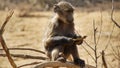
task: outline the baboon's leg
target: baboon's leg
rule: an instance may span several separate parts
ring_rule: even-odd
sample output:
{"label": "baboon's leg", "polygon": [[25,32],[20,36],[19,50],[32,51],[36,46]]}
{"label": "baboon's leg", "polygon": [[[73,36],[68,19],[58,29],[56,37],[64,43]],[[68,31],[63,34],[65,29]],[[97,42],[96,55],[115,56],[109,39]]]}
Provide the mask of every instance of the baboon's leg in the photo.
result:
{"label": "baboon's leg", "polygon": [[[59,61],[60,60],[60,56],[61,56],[61,59],[64,58],[64,56],[61,56],[62,54],[65,54],[63,53],[65,49],[63,48],[71,46],[71,44],[73,44],[74,42],[73,42],[72,38],[69,38],[64,36],[55,36],[55,37],[52,37],[48,41],[46,46],[48,46],[48,47],[46,47],[46,49],[48,51],[48,57],[50,57],[51,60],[53,61],[58,60]],[[68,53],[66,55],[68,55]],[[57,59],[59,57],[59,59]],[[68,50],[69,51],[69,49]],[[70,53],[70,52],[69,52]],[[62,54],[61,53],[62,53]],[[61,55],[60,54],[61,54]]]}
{"label": "baboon's leg", "polygon": [[52,50],[51,55],[52,59],[50,60],[54,61],[58,59],[56,58],[59,58],[61,52],[62,54],[64,47],[62,45],[58,45],[60,46],[57,46]]}
{"label": "baboon's leg", "polygon": [[76,45],[72,45],[71,48],[71,50],[70,50],[74,60],[74,63],[81,66],[82,68],[86,65],[85,64],[84,60],[80,59],[79,56],[78,52],[77,47]]}
{"label": "baboon's leg", "polygon": [[65,58],[69,59],[67,58],[69,57],[71,53],[71,49],[73,49],[69,46],[66,46],[64,50],[64,54]]}
{"label": "baboon's leg", "polygon": [[73,57],[73,59],[79,58],[78,50],[76,45],[71,45],[70,47],[70,51]]}
{"label": "baboon's leg", "polygon": [[49,59],[50,61],[52,57],[51,56],[51,51],[50,50],[46,50],[46,54]]}

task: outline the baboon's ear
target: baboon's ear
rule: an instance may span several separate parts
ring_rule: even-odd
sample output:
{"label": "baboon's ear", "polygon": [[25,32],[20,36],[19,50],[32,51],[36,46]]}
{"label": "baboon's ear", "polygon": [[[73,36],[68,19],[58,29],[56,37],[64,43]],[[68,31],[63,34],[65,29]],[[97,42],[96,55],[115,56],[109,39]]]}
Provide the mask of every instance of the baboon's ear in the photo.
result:
{"label": "baboon's ear", "polygon": [[60,8],[56,3],[53,8],[54,12],[59,12],[60,10]]}

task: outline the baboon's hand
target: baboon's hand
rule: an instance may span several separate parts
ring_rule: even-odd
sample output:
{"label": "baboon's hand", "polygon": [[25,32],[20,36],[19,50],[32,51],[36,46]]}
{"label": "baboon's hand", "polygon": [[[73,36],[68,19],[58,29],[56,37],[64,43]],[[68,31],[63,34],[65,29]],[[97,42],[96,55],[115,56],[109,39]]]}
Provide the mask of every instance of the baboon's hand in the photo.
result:
{"label": "baboon's hand", "polygon": [[82,68],[86,67],[85,66],[85,61],[81,59],[74,59],[74,63],[78,65]]}
{"label": "baboon's hand", "polygon": [[79,45],[83,43],[83,40],[88,36],[84,36],[82,37],[81,37],[74,39],[73,40],[75,44]]}

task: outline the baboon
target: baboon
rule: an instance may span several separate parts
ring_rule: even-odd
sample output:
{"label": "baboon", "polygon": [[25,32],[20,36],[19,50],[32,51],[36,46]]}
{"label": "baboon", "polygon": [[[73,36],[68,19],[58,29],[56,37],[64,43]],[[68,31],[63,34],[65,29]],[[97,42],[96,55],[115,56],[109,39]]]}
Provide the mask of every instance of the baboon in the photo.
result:
{"label": "baboon", "polygon": [[82,44],[83,40],[84,39],[78,39],[77,41],[77,38],[81,38],[81,36],[80,36],[75,33],[74,22],[73,14],[74,10],[73,6],[69,3],[64,1],[62,1],[57,4],[55,4],[53,9],[55,13],[55,15],[51,21],[49,25],[47,31],[46,29],[46,33],[45,37],[46,37],[44,40],[44,46],[46,51],[46,55],[50,58],[51,61],[57,61],[66,62],[66,61],[70,54],[71,55],[72,55],[74,63],[81,66],[82,67],[86,66],[85,65],[85,64],[84,60],[80,59],[79,56],[77,48],[76,44],[77,45],[78,45]]}

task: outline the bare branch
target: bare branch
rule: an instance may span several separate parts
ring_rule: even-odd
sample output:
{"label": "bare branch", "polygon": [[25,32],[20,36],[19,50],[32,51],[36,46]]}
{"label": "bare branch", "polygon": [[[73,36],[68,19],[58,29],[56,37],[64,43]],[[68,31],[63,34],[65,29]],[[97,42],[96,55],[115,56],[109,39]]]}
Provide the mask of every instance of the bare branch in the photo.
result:
{"label": "bare branch", "polygon": [[10,54],[9,49],[8,49],[6,44],[4,40],[2,35],[4,31],[4,28],[7,23],[11,17],[13,13],[13,11],[10,12],[10,13],[5,20],[5,21],[2,26],[0,30],[0,41],[5,52],[10,63],[13,68],[17,68],[17,66],[14,62]]}
{"label": "bare branch", "polygon": [[[26,55],[22,54],[10,54],[11,56],[20,58],[29,59],[36,59],[45,60],[49,58],[37,56]],[[8,55],[4,54],[0,54],[0,56],[6,57]]]}
{"label": "bare branch", "polygon": [[[38,50],[30,48],[7,48],[10,50],[28,50],[40,53],[45,54],[45,52]],[[4,50],[2,49],[0,49],[0,50]]]}
{"label": "bare branch", "polygon": [[97,28],[95,28],[95,21],[93,19],[93,24],[94,36],[94,41],[95,47],[94,52],[95,58],[96,68],[97,68],[98,64],[97,66],[98,63],[98,59],[97,52],[97,47],[96,36]]}
{"label": "bare branch", "polygon": [[120,25],[113,19],[114,7],[114,0],[112,0],[112,7],[111,18],[112,22],[119,28],[120,28]]}
{"label": "bare branch", "polygon": [[103,50],[101,54],[102,54],[102,60],[104,68],[108,68],[107,65],[105,58],[105,54]]}
{"label": "bare branch", "polygon": [[[93,49],[84,39],[83,41],[88,47],[94,51],[94,47]],[[78,31],[76,29],[76,33],[79,35],[80,35]]]}
{"label": "bare branch", "polygon": [[12,58],[8,49],[4,40],[2,36],[0,36],[1,43],[3,48],[6,53],[8,59],[13,68],[17,68],[17,67]]}
{"label": "bare branch", "polygon": [[96,57],[98,58],[102,57],[101,56],[101,54]]}
{"label": "bare branch", "polygon": [[120,57],[116,50],[113,48],[112,44],[110,44],[111,47],[113,52],[113,56],[118,60],[120,61],[120,58],[118,57]]}
{"label": "bare branch", "polygon": [[91,49],[94,51],[94,49],[84,40],[83,40],[86,45]]}
{"label": "bare branch", "polygon": [[114,30],[115,25],[114,24],[110,34],[107,44],[105,46],[104,52],[106,50],[111,40],[112,34]]}
{"label": "bare branch", "polygon": [[102,10],[101,13],[101,21],[100,28],[100,32],[98,38],[96,45],[98,45],[101,35],[102,29],[102,22],[103,24],[102,16]]}
{"label": "bare branch", "polygon": [[7,23],[10,19],[12,16],[14,12],[15,11],[11,10],[10,11],[5,20],[1,28],[1,34],[3,34],[4,30],[5,27]]}
{"label": "bare branch", "polygon": [[110,64],[110,62],[107,62],[110,68],[114,68],[113,64]]}
{"label": "bare branch", "polygon": [[[33,68],[61,68],[59,67],[68,68],[82,68],[80,67],[79,66],[74,64],[75,63],[68,62],[64,63],[55,61],[51,61],[47,62],[44,62],[39,65]],[[86,64],[84,68],[96,68],[90,65]]]}
{"label": "bare branch", "polygon": [[33,62],[31,63],[22,65],[17,68],[19,68],[31,65],[33,65],[41,63],[42,62]]}
{"label": "bare branch", "polygon": [[91,56],[91,58],[95,61],[94,57],[93,57],[89,51],[83,46],[82,46],[87,53]]}
{"label": "bare branch", "polygon": [[93,25],[94,37],[94,42],[95,46],[97,46],[96,37],[97,28],[95,26],[95,21],[93,19]]}

